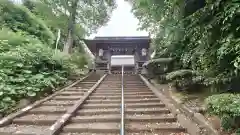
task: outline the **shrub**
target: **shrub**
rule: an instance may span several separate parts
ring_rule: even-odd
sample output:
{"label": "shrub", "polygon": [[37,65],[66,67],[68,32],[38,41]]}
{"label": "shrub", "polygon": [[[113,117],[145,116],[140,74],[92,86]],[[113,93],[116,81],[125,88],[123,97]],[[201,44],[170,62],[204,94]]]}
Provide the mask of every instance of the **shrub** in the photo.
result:
{"label": "shrub", "polygon": [[84,68],[84,65],[87,65],[88,63],[86,58],[84,54],[83,53],[75,52],[71,54],[70,62],[71,60],[71,62],[76,64],[77,66],[78,64],[78,68]]}
{"label": "shrub", "polygon": [[174,71],[167,74],[166,79],[166,80],[171,81],[173,86],[178,90],[182,90],[191,91],[196,90],[202,88],[198,86],[201,86],[204,79],[204,78],[200,76],[195,72],[191,70],[176,70],[178,71]]}
{"label": "shrub", "polygon": [[14,48],[18,46],[21,46],[28,43],[35,44],[37,44],[41,43],[39,40],[29,36],[23,36],[21,31],[18,32],[14,32],[7,28],[2,28],[0,31],[0,40],[1,44],[0,48],[0,52],[9,51],[10,48]]}
{"label": "shrub", "polygon": [[151,72],[159,74],[163,74],[169,71],[169,67],[171,63],[173,60],[172,58],[161,58],[157,59],[154,59],[149,61],[144,64],[144,66],[146,66],[150,73]]}
{"label": "shrub", "polygon": [[171,69],[172,64],[171,66],[173,59],[171,58],[160,58],[158,59],[154,59],[149,61],[145,63],[144,64],[143,66],[147,68],[148,74],[150,78],[158,77],[156,78],[161,80],[158,81],[162,82],[165,82],[165,77],[163,76],[161,76],[168,72],[172,70]]}
{"label": "shrub", "polygon": [[183,78],[191,77],[196,74],[194,72],[193,70],[178,70],[176,71],[175,71],[168,73],[169,74],[165,77],[169,80],[173,80]]}
{"label": "shrub", "polygon": [[236,131],[236,135],[240,135],[240,129],[239,127]]}
{"label": "shrub", "polygon": [[3,27],[11,28],[10,29],[15,32],[20,31],[25,33],[28,35],[33,35],[44,43],[51,44],[53,43],[54,37],[53,33],[50,30],[42,21],[35,16],[26,8],[20,5],[16,5],[11,2],[12,1],[6,0],[1,0],[0,3],[0,15],[1,13],[0,20],[0,25],[1,29]]}
{"label": "shrub", "polygon": [[228,115],[233,116],[240,116],[240,94],[217,94],[219,95],[214,95],[207,98],[206,100],[206,104],[209,112],[212,114],[220,116]]}
{"label": "shrub", "polygon": [[[15,34],[10,32],[14,38],[13,37],[14,41],[11,41],[11,38],[2,38],[0,41],[0,112],[5,113],[13,107],[20,99],[32,97],[33,98],[41,96],[43,93],[48,92],[49,88],[54,88],[59,85],[64,83],[70,74],[76,74],[77,69],[82,66],[80,66],[72,61],[70,55],[64,54],[58,51],[56,52],[48,46],[33,38],[32,37]],[[17,46],[16,41],[21,41]],[[77,58],[74,60],[77,61]]]}
{"label": "shrub", "polygon": [[206,106],[209,113],[215,115],[219,116],[221,118],[221,122],[222,126],[225,130],[229,130],[233,128],[235,129],[239,127],[240,123],[240,94],[217,94],[219,95],[214,95],[207,98],[205,102],[206,102]]}

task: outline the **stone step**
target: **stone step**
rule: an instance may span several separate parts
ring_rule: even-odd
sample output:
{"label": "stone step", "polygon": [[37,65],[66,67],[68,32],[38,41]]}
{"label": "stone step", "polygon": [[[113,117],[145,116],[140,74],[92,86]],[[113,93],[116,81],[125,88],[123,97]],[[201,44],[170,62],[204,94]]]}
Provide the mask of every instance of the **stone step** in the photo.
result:
{"label": "stone step", "polygon": [[[154,95],[154,93],[150,92],[151,91],[147,92],[132,92],[124,91],[124,95],[126,96],[127,95]],[[114,95],[121,95],[121,92],[97,92],[92,95],[95,95],[101,96]]]}
{"label": "stone step", "polygon": [[72,87],[70,88],[69,88],[65,91],[74,92],[86,92],[90,90],[86,88]]}
{"label": "stone step", "polygon": [[12,124],[10,125],[9,125],[5,127],[1,127],[0,130],[0,135],[39,135],[39,133],[44,133],[48,131],[49,131],[49,126],[45,126],[33,125],[20,125]]}
{"label": "stone step", "polygon": [[78,83],[81,84],[92,84],[92,85],[96,84],[97,81],[85,81],[83,82]]}
{"label": "stone step", "polygon": [[[132,95],[124,95],[124,98],[136,98],[136,96],[140,98],[156,98],[156,96],[155,95],[151,93],[152,94],[138,95],[137,94],[135,95],[130,94]],[[121,99],[121,95],[112,94],[110,95],[103,95],[105,94],[101,95],[95,93],[90,96],[92,97],[106,97],[115,98],[119,98],[120,97]]]}
{"label": "stone step", "polygon": [[[111,78],[107,78],[103,81],[105,82],[101,84],[104,85],[109,85],[109,83],[112,83],[121,85],[122,83],[122,75],[121,77],[117,78],[119,77],[115,77],[115,79]],[[138,81],[135,81],[131,79],[130,80],[125,78],[124,81],[125,84],[131,84],[129,85],[134,84],[145,85],[145,83],[137,80]]]}
{"label": "stone step", "polygon": [[74,91],[70,92],[72,91],[65,91],[60,93],[57,95],[66,96],[73,96],[71,95],[79,96],[80,94],[80,96],[84,95],[85,92],[81,91],[77,92],[72,92]]}
{"label": "stone step", "polygon": [[52,98],[55,100],[78,100],[83,96],[56,96]]}
{"label": "stone step", "polygon": [[[100,133],[94,134],[85,132],[83,133],[74,133],[64,132],[66,133],[61,133],[58,135],[120,135],[120,133],[114,133],[116,134],[112,133],[113,134],[110,133],[106,133],[108,134],[104,133]],[[130,134],[129,133],[129,135],[130,135]],[[139,134],[138,133],[138,135],[139,135]]]}
{"label": "stone step", "polygon": [[[82,132],[95,133],[119,133],[120,125],[120,123],[100,123],[94,122],[96,123],[80,123],[82,124],[76,123],[72,123],[67,125],[63,128],[63,132],[82,133]],[[136,123],[132,124],[126,124],[125,128],[126,132],[153,132],[151,131],[160,132],[185,132],[185,129],[180,126],[179,123],[150,123],[152,124],[146,123]]]}
{"label": "stone step", "polygon": [[[148,87],[144,84],[134,84],[124,83],[124,87],[135,87],[140,88],[138,87],[142,88],[141,87],[147,88]],[[101,84],[101,87],[121,87],[122,86],[121,82],[120,84],[109,85],[112,83],[106,84],[108,83],[104,84]]]}
{"label": "stone step", "polygon": [[18,118],[15,118],[13,121],[14,124],[27,125],[49,125],[49,126],[53,124],[57,119],[61,117],[61,115],[51,115],[47,114],[49,115],[31,114],[29,114]]}
{"label": "stone step", "polygon": [[[158,107],[165,107],[165,105],[164,104],[159,102],[160,103],[133,103],[125,104],[125,107],[128,108],[148,108],[153,107],[151,108]],[[86,104],[81,108],[85,109],[94,108],[120,108],[121,105],[119,104]]]}
{"label": "stone step", "polygon": [[[143,98],[156,98],[156,96],[154,95],[126,95],[125,94],[124,99],[128,99]],[[117,96],[118,95],[110,96],[97,96],[93,95],[88,98],[90,99],[121,99],[121,95]]]}
{"label": "stone step", "polygon": [[[131,108],[126,108],[125,111],[126,114],[167,114],[171,112],[166,108],[133,108],[135,109]],[[90,115],[94,115],[99,114],[99,115],[104,114],[119,114],[120,112],[120,108],[112,108],[104,109],[106,108],[100,109],[92,108],[94,109],[83,109],[78,111],[77,114],[78,115],[86,116]]]}
{"label": "stone step", "polygon": [[[144,103],[148,102],[149,103],[155,102],[159,102],[161,101],[157,98],[150,98],[148,99],[125,99],[124,102],[127,103]],[[87,100],[86,103],[120,103],[121,101],[121,99],[117,99],[113,100],[109,99],[104,99],[100,100],[96,99],[97,100]]]}
{"label": "stone step", "polygon": [[41,106],[33,109],[28,112],[30,114],[62,114],[66,112],[68,108],[72,107],[70,106],[64,106],[58,105],[60,106]]}
{"label": "stone step", "polygon": [[74,105],[77,101],[78,100],[67,100],[69,101],[63,100],[49,100],[51,101],[47,101],[43,103],[42,104],[42,105],[47,106],[59,106],[57,105],[66,106],[70,106]]}
{"label": "stone step", "polygon": [[[171,114],[164,114],[162,115],[126,115],[125,118],[125,122],[152,122],[150,123],[156,122],[160,123],[161,122],[176,122],[176,117],[175,117]],[[117,122],[121,121],[121,117],[120,113],[118,114],[114,114],[116,115],[111,114],[107,115],[101,115],[83,116],[77,116],[72,118],[71,121],[73,123],[88,123],[101,122],[105,123],[110,122]]]}
{"label": "stone step", "polygon": [[[95,90],[97,91],[93,93],[121,93],[121,88],[117,90],[109,89]],[[145,92],[149,92],[149,90],[128,90],[124,89],[124,93],[132,93]]]}
{"label": "stone step", "polygon": [[[106,90],[112,91],[116,91],[121,90],[121,87],[116,88],[110,87],[103,87],[99,86],[97,89],[97,91],[105,90],[108,91]],[[131,88],[127,87],[129,88],[124,88],[124,91],[133,91],[131,92],[140,91],[138,92],[145,91],[149,91],[149,89],[147,88]]]}
{"label": "stone step", "polygon": [[[116,84],[114,83],[118,84],[121,84],[122,82],[121,81],[121,77],[119,78],[115,77],[115,79],[111,78],[110,80],[110,78],[106,78],[104,81],[105,84],[113,83]],[[133,80],[127,80],[126,83],[129,84],[144,84],[144,82]]]}
{"label": "stone step", "polygon": [[[124,89],[128,89],[137,90],[142,89],[140,90],[148,89],[150,89],[146,86],[139,87],[137,86],[124,86]],[[109,88],[114,89],[118,89],[123,87],[119,86],[99,86],[100,89],[111,89]]]}
{"label": "stone step", "polygon": [[78,86],[83,89],[89,89],[93,87],[96,83],[94,84],[81,84],[76,86]]}

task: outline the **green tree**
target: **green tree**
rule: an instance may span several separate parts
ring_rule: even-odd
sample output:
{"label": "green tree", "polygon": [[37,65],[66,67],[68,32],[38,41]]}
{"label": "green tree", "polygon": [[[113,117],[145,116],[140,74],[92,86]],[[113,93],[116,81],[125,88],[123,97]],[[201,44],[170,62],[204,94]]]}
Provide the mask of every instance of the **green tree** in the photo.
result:
{"label": "green tree", "polygon": [[41,19],[39,19],[27,9],[24,7],[20,5],[16,5],[10,1],[8,0],[1,0],[0,3],[0,15],[1,13],[0,20],[0,26],[1,28],[5,27],[9,28],[15,32],[16,32],[20,31],[25,33],[25,34],[34,36],[38,38],[43,42],[48,44],[52,44],[54,40],[54,36],[52,32],[51,31]]}
{"label": "green tree", "polygon": [[191,1],[187,0],[167,0],[163,1],[155,0],[131,0],[130,2],[133,6],[133,14],[140,20],[141,28],[150,31],[153,36],[154,34],[153,46],[155,46],[156,52],[156,57],[173,57],[179,66],[177,68],[191,69],[201,73],[207,78],[207,84],[224,84],[225,86],[229,85],[231,89],[234,87],[239,79],[239,52],[238,48],[240,39],[240,25],[239,21],[240,15],[239,13],[240,9],[238,0],[230,1],[232,0],[215,0],[217,1],[209,0],[208,1],[202,0],[195,0]]}
{"label": "green tree", "polygon": [[[62,22],[61,23],[61,24],[56,26],[58,26],[63,30],[65,37],[65,43],[63,51],[67,53],[70,52],[72,47],[73,47],[73,42],[78,38],[82,38],[97,30],[97,29],[103,25],[108,21],[112,11],[115,7],[115,1],[105,0],[101,1],[93,0],[83,1],[85,0],[40,0],[38,3],[33,1],[31,0],[25,0],[24,5],[34,12],[39,16],[41,16],[45,19],[47,19],[52,20],[48,17],[52,17],[55,19],[51,22],[55,22],[53,24]],[[41,10],[41,8],[47,9],[49,10]],[[37,3],[37,4],[31,4],[33,3]]]}

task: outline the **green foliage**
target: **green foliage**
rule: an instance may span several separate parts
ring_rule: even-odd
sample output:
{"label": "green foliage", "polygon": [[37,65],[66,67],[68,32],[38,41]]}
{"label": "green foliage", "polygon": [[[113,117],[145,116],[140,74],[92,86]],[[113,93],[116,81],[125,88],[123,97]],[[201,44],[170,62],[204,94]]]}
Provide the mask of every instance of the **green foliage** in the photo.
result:
{"label": "green foliage", "polygon": [[240,135],[240,129],[239,127],[236,131],[236,135]]}
{"label": "green foliage", "polygon": [[[55,12],[54,14],[54,9],[50,6],[45,3],[40,1],[30,0],[23,0],[23,5],[31,11],[36,17],[41,18],[44,22],[51,30],[54,34],[54,35],[58,35],[57,34],[59,28],[61,30],[61,34],[60,45],[62,45],[58,48],[62,49],[63,48],[62,46],[64,43],[67,37],[67,29],[68,17],[64,14],[62,13],[61,15],[59,12],[57,16]],[[83,35],[86,33],[83,31],[81,31]],[[78,33],[80,33],[79,31]]]}
{"label": "green foliage", "polygon": [[[47,88],[51,88],[52,89],[59,85],[64,83],[70,74],[76,74],[78,69],[83,66],[77,65],[83,63],[82,58],[77,57],[64,54],[58,51],[56,53],[53,49],[31,37],[21,35],[17,33],[8,32],[13,38],[6,37],[5,40],[1,33],[6,32],[6,28],[2,31],[0,31],[0,38],[1,36],[0,45],[0,107],[0,112],[4,112],[9,111],[11,107],[15,106],[18,101],[23,98],[37,97],[41,95],[46,92]],[[76,61],[80,61],[77,64]]]}
{"label": "green foliage", "polygon": [[174,60],[171,58],[160,58],[156,59],[153,59],[149,61],[146,63],[144,64],[149,67],[153,65],[163,64],[167,64],[172,62]]}
{"label": "green foliage", "polygon": [[168,73],[169,74],[165,77],[169,80],[173,80],[187,77],[191,77],[196,74],[195,73],[195,72],[191,70],[177,70],[179,71],[175,71]]}
{"label": "green foliage", "polygon": [[20,31],[25,33],[25,34],[34,36],[43,42],[43,43],[52,44],[54,39],[54,35],[44,23],[44,22],[40,20],[35,16],[27,9],[24,7],[20,5],[16,5],[11,2],[8,0],[1,0],[0,5],[0,12],[1,16],[0,17],[0,26],[1,28],[4,27],[10,28],[12,31],[16,32]]}
{"label": "green foliage", "polygon": [[211,114],[219,116],[221,119],[221,123],[222,127],[226,130],[237,129],[240,123],[240,94],[217,94],[219,95],[214,95],[207,98],[206,100],[206,104],[208,112]]}
{"label": "green foliage", "polygon": [[238,94],[217,94],[219,95],[214,95],[207,98],[206,100],[207,108],[211,114],[214,114],[220,116],[228,115],[231,116],[240,116],[240,95]]}
{"label": "green foliage", "polygon": [[[65,83],[68,77],[72,75],[80,75],[84,74],[84,67],[88,62],[80,42],[81,39],[88,34],[104,24],[108,19],[110,11],[114,5],[114,1],[107,1],[100,3],[92,1],[94,3],[88,3],[91,1],[80,1],[77,9],[77,13],[73,39],[74,39],[74,52],[71,54],[66,54],[51,48],[55,39],[53,35],[59,28],[61,31],[61,39],[60,44],[64,44],[64,40],[68,37],[67,35],[72,28],[67,25],[72,15],[69,15],[67,11],[71,14],[71,2],[55,0],[48,1],[48,0],[35,1],[29,0],[24,0],[22,5],[15,5],[9,0],[1,0],[0,3],[0,69],[0,113],[6,113],[19,102],[22,98],[30,98],[35,99],[45,93],[51,93],[53,88]],[[97,10],[92,10],[97,7]]]}
{"label": "green foliage", "polygon": [[172,67],[172,63],[173,59],[171,58],[160,58],[158,59],[154,59],[149,61],[145,63],[144,63],[143,67],[144,66],[147,68],[148,72],[154,75],[155,76],[161,75],[166,73],[172,70],[171,67]]}
{"label": "green foliage", "polygon": [[176,87],[177,90],[185,90],[189,92],[193,92],[199,90],[201,88],[202,84],[202,83],[204,80],[205,79],[201,76],[200,76],[195,72],[191,70],[179,70],[171,72],[166,75],[166,80],[171,81],[174,87]]}
{"label": "green foliage", "polygon": [[81,53],[76,52],[72,54],[71,55],[70,62],[71,60],[71,62],[76,64],[77,66],[78,64],[78,68],[83,68],[85,67],[83,66],[88,64],[85,56]]}
{"label": "green foliage", "polygon": [[22,37],[22,32],[18,31],[20,32],[15,32],[15,33],[10,30],[7,28],[2,28],[2,30],[0,30],[0,40],[1,44],[0,48],[0,52],[9,51],[9,49],[22,45],[27,43],[38,44],[41,42],[39,40],[29,36],[28,35],[26,39],[23,35]]}
{"label": "green foliage", "polygon": [[228,116],[223,116],[221,119],[221,126],[222,126],[224,130],[231,130],[234,125],[234,119],[232,117]]}
{"label": "green foliage", "polygon": [[[100,27],[106,24],[108,21],[112,12],[116,5],[114,0],[108,1],[110,0],[102,0],[101,2],[90,0],[86,1],[78,0],[37,0],[39,1],[31,0],[23,0],[23,5],[29,9],[33,14],[42,19],[56,35],[59,28],[61,31],[61,35],[60,44],[59,48],[62,49],[64,44],[66,45],[66,41],[69,37],[69,31],[74,31],[72,36],[75,42],[79,43],[81,39],[96,31]],[[76,7],[74,3],[78,3]],[[74,15],[74,17],[71,16]]]}
{"label": "green foliage", "polygon": [[[240,0],[234,0],[170,0],[130,0],[133,6],[133,12],[140,21],[142,29],[149,31],[154,37],[152,44],[155,48],[156,53],[155,58],[171,57],[175,60],[174,67],[175,72],[167,74],[167,79],[172,80],[175,86],[180,88],[185,87],[189,89],[192,84],[203,84],[219,92],[226,91],[235,92],[239,92],[240,82],[240,76],[239,72],[240,66],[240,5]],[[208,98],[209,112],[212,112],[217,115],[222,117],[222,125],[227,128],[232,127],[234,125],[239,124],[239,95],[229,94],[224,95],[218,95]],[[201,76],[192,76],[191,72],[196,72]],[[191,71],[182,71],[182,69],[188,69]],[[197,86],[196,86],[191,88],[196,91]]]}
{"label": "green foliage", "polygon": [[230,1],[218,0],[214,1],[210,0],[205,2],[202,0],[185,3],[184,1],[170,0],[161,1],[151,0],[136,0],[132,2],[133,6],[133,12],[140,21],[142,27],[140,28],[150,31],[155,36],[153,40],[153,45],[156,51],[156,58],[169,57],[174,58],[176,63],[174,69],[189,69],[197,71],[206,77],[209,82],[205,82],[211,85],[233,85],[234,87],[230,86],[232,90],[239,87],[238,83],[239,77],[239,71],[238,67],[239,59],[240,31],[239,14],[240,7],[239,6],[239,1]]}

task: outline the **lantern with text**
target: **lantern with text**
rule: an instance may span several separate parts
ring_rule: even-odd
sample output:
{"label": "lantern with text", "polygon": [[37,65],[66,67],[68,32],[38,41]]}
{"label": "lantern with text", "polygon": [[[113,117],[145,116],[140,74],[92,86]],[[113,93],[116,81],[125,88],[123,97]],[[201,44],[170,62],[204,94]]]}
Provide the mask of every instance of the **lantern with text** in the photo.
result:
{"label": "lantern with text", "polygon": [[103,49],[99,49],[99,56],[102,57],[103,55]]}
{"label": "lantern with text", "polygon": [[147,51],[144,47],[142,50],[142,56],[146,56],[147,55]]}

